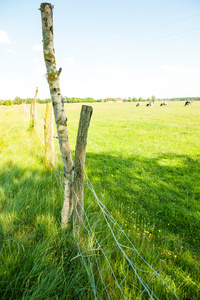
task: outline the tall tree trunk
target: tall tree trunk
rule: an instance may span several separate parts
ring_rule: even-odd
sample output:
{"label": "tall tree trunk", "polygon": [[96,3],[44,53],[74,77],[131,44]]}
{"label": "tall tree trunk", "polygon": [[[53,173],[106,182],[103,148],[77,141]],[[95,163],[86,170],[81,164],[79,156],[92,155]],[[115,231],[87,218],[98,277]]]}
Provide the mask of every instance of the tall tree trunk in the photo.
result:
{"label": "tall tree trunk", "polygon": [[65,113],[60,91],[59,78],[62,69],[57,70],[56,65],[54,44],[53,37],[53,6],[49,3],[42,3],[40,7],[41,13],[42,22],[43,44],[43,48],[44,58],[46,66],[47,72],[47,80],[48,80],[51,97],[54,110],[55,121],[57,126],[57,130],[62,158],[63,159],[65,184],[64,200],[62,212],[62,226],[66,227],[70,218],[72,211],[72,198],[73,194],[72,189],[73,164],[71,154],[69,143],[67,128],[67,119]]}

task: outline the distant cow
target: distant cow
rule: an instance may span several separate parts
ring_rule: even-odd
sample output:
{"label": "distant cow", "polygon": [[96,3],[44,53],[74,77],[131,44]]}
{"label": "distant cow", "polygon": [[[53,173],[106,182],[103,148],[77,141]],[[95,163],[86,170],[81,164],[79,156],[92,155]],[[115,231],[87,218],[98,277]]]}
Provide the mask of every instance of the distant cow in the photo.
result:
{"label": "distant cow", "polygon": [[137,107],[141,106],[141,102],[138,102],[136,106]]}
{"label": "distant cow", "polygon": [[186,101],[185,104],[185,106],[190,105],[193,103],[190,101]]}
{"label": "distant cow", "polygon": [[153,102],[148,102],[150,103],[146,104],[146,106],[153,106]]}
{"label": "distant cow", "polygon": [[167,106],[168,104],[168,102],[163,102],[159,105],[162,106]]}

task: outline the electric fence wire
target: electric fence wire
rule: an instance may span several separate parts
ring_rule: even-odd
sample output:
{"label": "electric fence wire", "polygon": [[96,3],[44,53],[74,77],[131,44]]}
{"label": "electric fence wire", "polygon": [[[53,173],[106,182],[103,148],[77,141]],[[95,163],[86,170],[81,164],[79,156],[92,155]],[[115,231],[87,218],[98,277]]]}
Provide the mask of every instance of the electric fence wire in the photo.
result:
{"label": "electric fence wire", "polygon": [[[81,224],[83,229],[77,228],[77,225],[73,217],[74,238],[75,238],[79,253],[77,257],[80,256],[86,269],[94,295],[95,299],[102,299],[101,292],[102,294],[102,287],[99,292],[100,283],[103,286],[104,297],[107,296],[107,299],[113,299],[117,290],[119,291],[121,296],[125,299],[127,298],[123,289],[125,289],[124,285],[129,277],[130,269],[132,269],[143,288],[137,298],[138,299],[146,292],[151,299],[159,299],[150,287],[150,285],[156,277],[160,279],[170,291],[176,299],[179,299],[166,282],[162,278],[148,263],[141,255],[120,226],[110,213],[103,203],[99,199],[90,180],[84,171],[86,180],[83,182],[84,186],[92,193],[93,199],[86,209],[84,209],[84,222]],[[127,262],[127,271],[123,278],[117,278],[117,273],[120,271],[115,271],[108,255],[112,254],[114,252]],[[95,232],[95,227],[104,228],[101,224],[104,220],[105,232],[109,230],[109,235],[98,238],[98,232]],[[60,190],[63,194],[63,186],[59,172],[55,172]],[[109,249],[105,252],[106,245],[104,246],[112,237],[114,245],[113,250]],[[137,266],[136,258],[135,254],[143,264],[144,263],[149,270],[142,269]],[[104,273],[112,277],[114,282],[111,283],[107,283]],[[98,208],[96,220],[92,219],[93,214],[94,205]],[[74,210],[74,215],[80,217],[75,205]],[[41,121],[37,122],[37,126],[45,126]],[[152,276],[149,278],[141,278],[145,275]],[[126,254],[126,250],[131,251],[131,255]],[[99,260],[99,258],[98,251],[102,252]],[[102,257],[106,260],[102,264]],[[140,271],[143,275],[138,274]],[[115,230],[119,235],[115,234]],[[132,262],[134,258],[136,262]],[[77,197],[74,190],[74,195]]]}
{"label": "electric fence wire", "polygon": [[[104,219],[117,246],[118,250],[126,260],[128,264],[128,269],[131,268],[134,272],[137,278],[144,288],[141,292],[137,299],[141,297],[146,290],[150,299],[159,299],[152,290],[149,286],[150,284],[156,276],[162,281],[175,297],[177,299],[179,299],[169,286],[162,278],[159,273],[156,272],[141,255],[139,252],[130,240],[124,231],[110,213],[103,203],[99,199],[94,189],[92,184],[87,175],[85,171],[86,182],[84,182],[84,186],[89,188],[93,195],[100,211],[97,215],[103,215]],[[121,293],[124,299],[127,299],[122,290],[122,285],[127,277],[128,276],[128,272],[121,282],[118,281],[114,271],[111,265],[111,263],[106,255],[107,254],[103,249],[102,244],[103,240],[99,241],[95,234],[94,230],[91,225],[89,220],[90,210],[88,213],[88,207],[84,212],[84,223],[82,224],[87,232],[89,237],[95,239],[96,244],[105,258],[110,268],[110,270]],[[127,254],[126,255],[125,249],[128,249],[134,252],[139,258],[149,269],[149,271],[137,267],[137,266]],[[77,225],[74,221],[74,236],[77,240],[77,245],[79,245],[81,238],[79,234],[79,230],[77,230]],[[153,275],[147,283],[143,280],[140,274],[139,276],[139,271],[143,273],[147,273]],[[114,232],[116,230],[123,234],[123,242],[127,242],[130,246],[127,246],[121,243]],[[106,287],[106,294],[108,295],[108,299],[112,299],[110,297],[114,292],[115,288],[109,293]],[[85,260],[83,254],[85,253],[86,245],[84,248],[84,252],[80,253],[82,260]],[[74,209],[76,216],[78,213],[76,206],[76,204]],[[101,275],[101,271],[98,263],[98,271]],[[95,290],[95,296],[97,290],[93,287],[94,292]],[[75,203],[78,199],[75,193],[76,198]],[[95,278],[94,274],[92,274],[92,278]],[[103,280],[103,284],[105,287],[105,283]],[[87,266],[87,265],[84,261],[84,265]],[[75,173],[74,176],[78,176]],[[81,244],[83,246],[83,240]],[[89,256],[86,258],[89,259]],[[105,243],[105,237],[104,240]]]}
{"label": "electric fence wire", "polygon": [[[199,221],[200,219],[192,214],[187,210],[175,203],[173,201],[162,195],[148,186],[147,183],[145,183],[139,182],[144,185],[154,193],[168,201],[172,204],[174,205]],[[99,200],[91,183],[86,173],[85,172],[86,179],[87,177],[86,184],[84,181],[84,185],[90,188],[90,189],[93,193],[93,195],[95,195],[96,202],[98,202],[102,214],[103,212],[106,219],[106,214],[103,208],[103,207],[100,206],[103,205]],[[112,164],[110,166],[114,167],[131,178],[136,180],[140,180],[139,179],[132,176],[120,168]],[[145,283],[141,280],[141,284],[143,282],[143,286],[148,287],[151,282],[153,281],[154,277],[159,275],[160,274],[155,274],[150,280],[148,284]],[[84,247],[85,251],[80,254],[80,255],[83,261],[85,257],[84,252],[87,253],[85,245]],[[91,232],[91,235],[93,235],[92,227],[95,225],[90,226],[92,225],[86,224],[90,227],[89,228],[88,232]],[[123,247],[120,250],[124,247],[127,247],[116,242],[116,246]],[[102,240],[100,243],[97,239],[96,242],[100,248],[101,243],[102,245]],[[87,223],[89,223],[86,212],[84,214],[87,221]],[[144,289],[141,293],[141,297],[145,291],[147,289]],[[93,286],[94,292],[96,296],[96,291],[95,287]],[[117,224],[116,220],[113,219],[113,223]],[[91,206],[92,202],[91,202],[87,209]],[[107,224],[109,228],[109,226],[108,219],[107,220]],[[100,218],[101,213],[97,216]],[[91,210],[89,214],[93,214]],[[77,238],[77,246],[78,244],[79,238],[78,240]],[[84,261],[84,265],[86,266],[87,265]],[[86,225],[84,225],[85,230],[86,229]],[[147,271],[141,270],[145,273]],[[94,285],[94,281],[92,279],[93,285]],[[177,297],[174,293],[173,291],[171,292]],[[133,250],[133,246],[132,248],[128,248]],[[101,274],[101,271],[99,271],[99,274]],[[92,277],[93,279],[94,277],[94,273]],[[117,286],[120,286],[119,282]],[[149,292],[153,293],[153,292],[149,290]],[[155,295],[154,294],[155,299],[157,299]],[[90,239],[90,234],[88,238]],[[136,267],[135,269],[140,269]],[[78,214],[77,209],[76,212]],[[88,260],[89,256],[87,256]],[[90,267],[90,271],[91,273],[91,269]],[[124,233],[123,229],[122,232]],[[105,292],[108,293],[108,291]],[[140,297],[136,298],[139,299],[139,298]],[[108,217],[109,213],[107,216]],[[106,252],[107,253],[110,251]]]}
{"label": "electric fence wire", "polygon": [[[133,33],[126,35],[125,35],[108,40],[94,45],[93,46],[92,48],[95,48],[105,44],[108,45],[108,43],[124,39],[125,38],[129,38],[138,34],[144,33],[147,32],[152,31],[159,28],[166,27],[166,26],[181,22],[186,20],[193,19],[196,17],[198,17],[200,14],[200,13],[197,13],[197,14],[190,16],[182,18],[169,22],[155,26],[141,30],[142,31],[137,31]],[[91,45],[90,47],[84,48],[74,52],[74,54],[82,52],[84,50],[86,50],[91,49]]]}
{"label": "electric fence wire", "polygon": [[[34,128],[39,139],[42,145],[44,146],[45,142],[44,135],[44,116],[38,113],[38,110],[37,113],[34,119]],[[23,105],[23,110],[26,115],[29,120],[30,118],[30,110],[25,102],[24,104],[23,102],[22,107]]]}
{"label": "electric fence wire", "polygon": [[30,110],[28,108],[26,103],[23,103],[23,110],[27,117],[28,118],[30,118]]}
{"label": "electric fence wire", "polygon": [[44,132],[44,117],[39,116],[38,115],[36,119],[35,117],[34,124],[34,128],[40,141],[44,148],[45,145]]}
{"label": "electric fence wire", "polygon": [[[164,42],[174,41],[174,39],[170,39],[168,38],[175,37],[175,41],[179,40],[177,39],[182,39],[184,38],[193,36],[198,35],[200,34],[200,32],[199,32],[192,34],[190,33],[192,32],[200,29],[199,27],[171,34],[164,36],[159,37],[150,39],[142,42],[136,43],[132,43],[131,45],[123,47],[113,49],[106,51],[100,52],[100,54],[98,54],[98,61],[101,54],[102,55],[111,55],[111,57],[115,54],[119,54],[124,51],[140,49],[158,41]],[[87,62],[92,59],[94,59],[97,57],[95,52],[95,55],[93,55],[87,56],[82,59],[79,60],[78,58],[76,61],[77,63],[82,64]],[[186,35],[182,35],[186,33],[189,33]],[[157,42],[156,45],[158,44]]]}

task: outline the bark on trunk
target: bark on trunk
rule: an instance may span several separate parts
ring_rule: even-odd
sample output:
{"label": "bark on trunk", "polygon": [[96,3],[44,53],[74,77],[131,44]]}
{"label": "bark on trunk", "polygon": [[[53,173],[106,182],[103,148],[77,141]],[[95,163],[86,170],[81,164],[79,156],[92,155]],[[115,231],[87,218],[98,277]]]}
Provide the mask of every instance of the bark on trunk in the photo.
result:
{"label": "bark on trunk", "polygon": [[64,200],[62,212],[61,216],[62,220],[62,226],[65,227],[68,225],[69,220],[71,216],[72,208],[72,181],[73,165],[69,143],[67,128],[67,119],[65,113],[60,91],[59,78],[62,69],[57,70],[56,65],[54,44],[53,37],[53,12],[52,14],[53,6],[49,3],[42,3],[40,7],[41,13],[42,22],[43,44],[43,48],[44,58],[46,66],[47,72],[47,80],[48,80],[51,97],[54,110],[55,121],[57,126],[57,130],[64,168],[65,185]]}

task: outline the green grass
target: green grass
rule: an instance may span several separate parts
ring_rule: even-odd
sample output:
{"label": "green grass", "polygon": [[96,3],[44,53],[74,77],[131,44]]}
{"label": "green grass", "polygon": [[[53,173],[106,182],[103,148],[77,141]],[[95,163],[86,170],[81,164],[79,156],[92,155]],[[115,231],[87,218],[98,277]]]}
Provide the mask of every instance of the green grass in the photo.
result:
{"label": "green grass", "polygon": [[91,289],[88,283],[86,272],[80,261],[76,260],[70,261],[77,253],[77,249],[71,234],[64,233],[60,228],[60,213],[62,206],[62,196],[55,177],[53,173],[46,171],[44,167],[44,151],[34,131],[30,130],[28,121],[22,111],[22,106],[16,106],[8,110],[1,110],[0,125],[1,129],[0,170],[0,276],[0,299],[77,299],[86,297],[90,293]]}
{"label": "green grass", "polygon": [[[195,102],[191,107],[184,107],[184,102],[170,102],[168,107],[160,107],[158,102],[152,107],[135,107],[135,103],[103,103],[92,104],[94,110],[89,131],[86,160],[86,171],[100,200],[105,204],[117,222],[128,236],[142,256],[161,276],[177,295],[181,299],[200,299],[200,249],[200,141],[199,137],[200,127],[200,102]],[[20,106],[5,108],[1,106],[0,111],[0,213],[0,299],[94,299],[93,293],[83,264],[80,258],[70,260],[77,255],[78,249],[70,233],[67,234],[60,229],[60,213],[62,206],[62,195],[54,174],[44,169],[44,151],[34,131],[30,130],[28,122]],[[93,196],[86,187],[85,192],[86,208],[93,226],[93,231],[100,241],[109,236],[108,226],[102,217],[97,219],[99,212],[97,205],[93,202]],[[105,252],[112,250],[108,256],[119,281],[125,277],[127,272],[127,263],[116,249],[112,238],[106,238],[102,247]],[[65,108],[68,119],[68,127],[71,149],[75,149],[75,143],[81,104],[67,104]],[[143,289],[133,272],[128,272],[127,280],[123,283],[122,287],[127,299],[136,299]],[[151,287],[159,299],[175,299],[172,293],[156,278],[152,282]],[[102,276],[111,292],[114,287],[114,280],[105,267]],[[99,282],[99,294],[102,299],[106,299],[105,291]],[[124,241],[114,224],[113,228],[120,242]],[[139,268],[146,268],[136,256],[134,260]],[[112,295],[113,299],[121,299],[117,288]],[[38,105],[38,111],[44,116],[45,105]],[[103,269],[105,261],[99,252],[99,260]],[[93,270],[96,277],[97,273],[95,259],[91,258],[94,265]],[[95,241],[88,240],[88,246],[95,247]],[[147,293],[143,293],[140,299],[149,299]],[[148,281],[148,275],[140,274]],[[132,255],[128,249],[127,255]]]}

